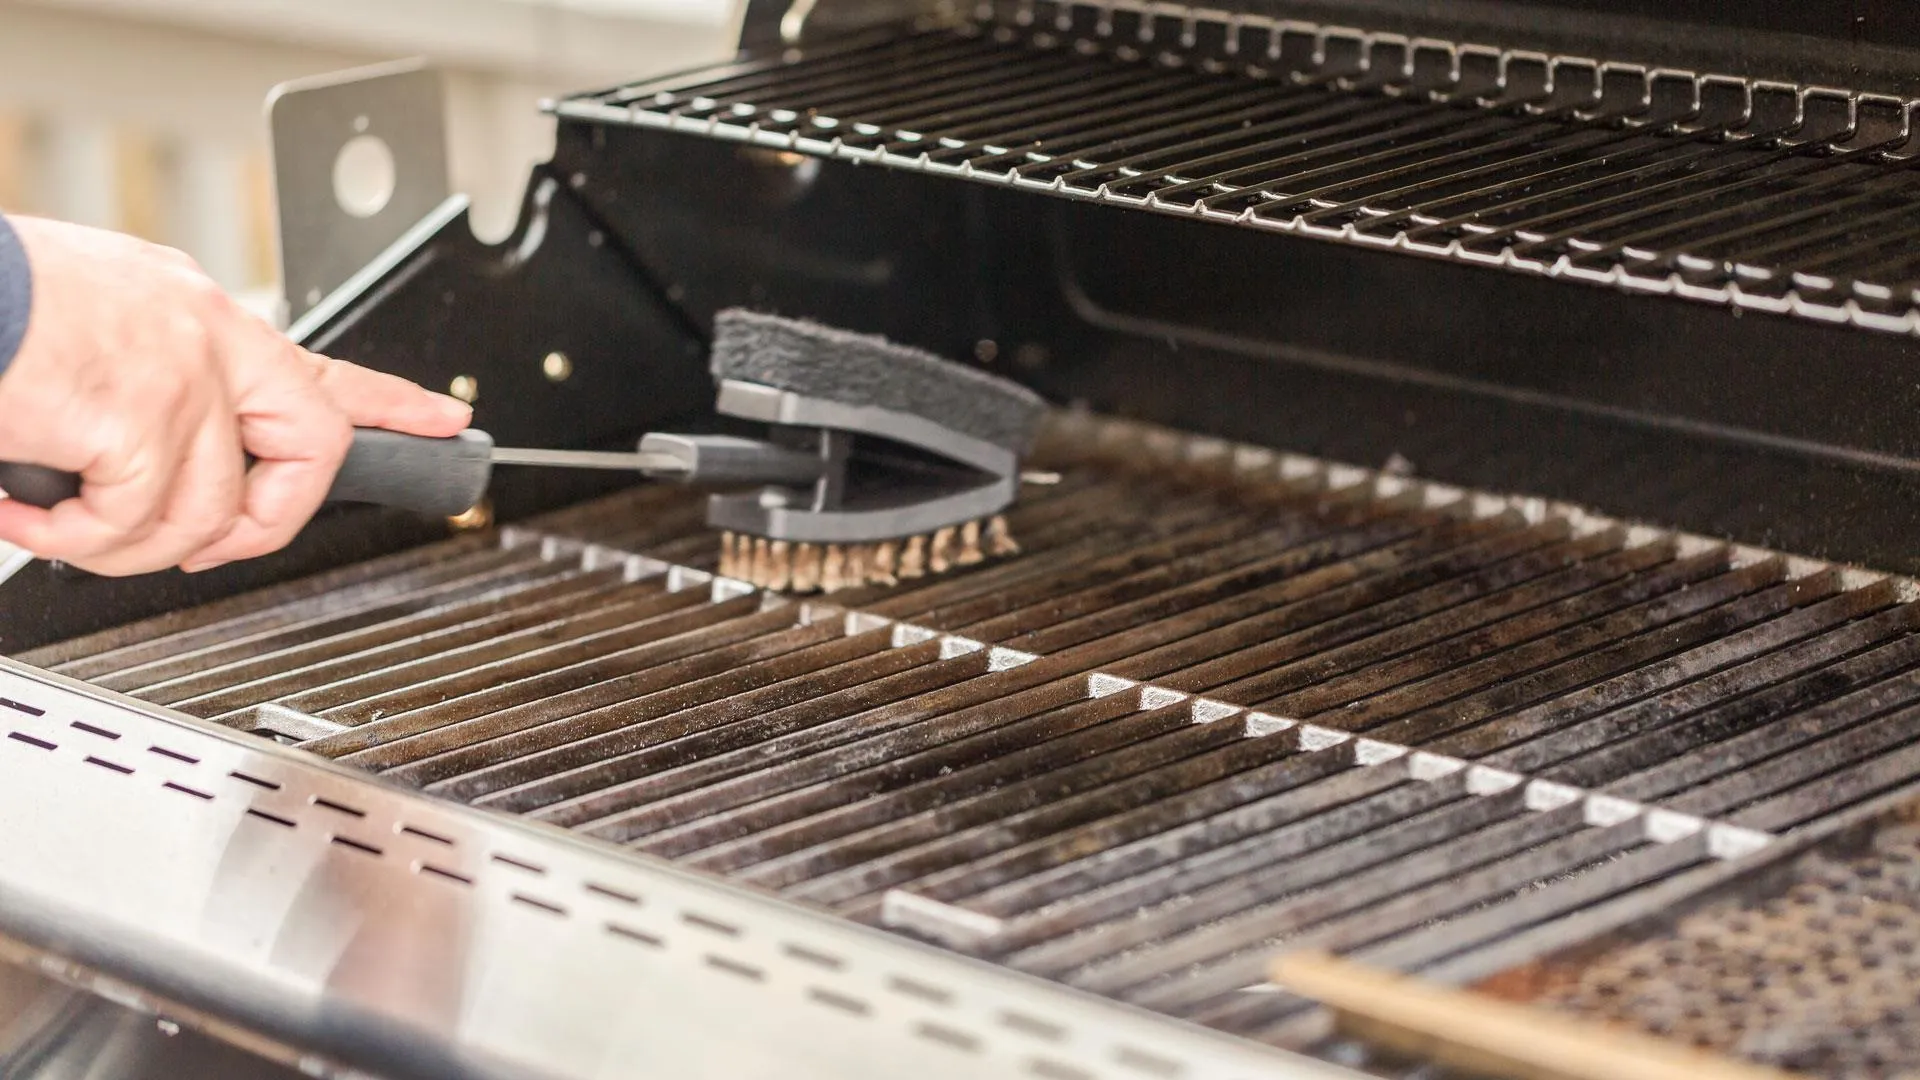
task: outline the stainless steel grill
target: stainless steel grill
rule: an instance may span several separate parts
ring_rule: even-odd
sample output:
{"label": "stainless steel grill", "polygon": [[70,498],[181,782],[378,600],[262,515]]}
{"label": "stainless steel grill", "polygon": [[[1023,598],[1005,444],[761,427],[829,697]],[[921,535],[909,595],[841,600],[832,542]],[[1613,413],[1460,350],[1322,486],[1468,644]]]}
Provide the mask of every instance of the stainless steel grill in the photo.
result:
{"label": "stainless steel grill", "polygon": [[1040,2],[979,11],[982,22],[856,37],[571,99],[556,107],[566,117],[673,129],[1266,228],[1906,332],[1918,329],[1909,104],[1892,98],[1763,85],[1563,57],[1514,54],[1251,17],[1185,10],[1160,16],[1122,6]]}
{"label": "stainless steel grill", "polygon": [[1122,1000],[1281,1045],[1313,1045],[1323,1034],[1307,1004],[1264,983],[1264,965],[1277,949],[1314,946],[1405,970],[1429,970],[1527,936],[1553,940],[1563,919],[1763,852],[1780,836],[1920,776],[1920,610],[1906,581],[1610,521],[1555,504],[1490,496],[1087,417],[1056,422],[1042,459],[1063,473],[1059,486],[1031,488],[1013,518],[1026,555],[956,575],[796,604],[714,576],[696,502],[676,488],[647,487],[494,535],[476,536],[41,650],[24,661],[300,746],[449,798],[538,819]]}

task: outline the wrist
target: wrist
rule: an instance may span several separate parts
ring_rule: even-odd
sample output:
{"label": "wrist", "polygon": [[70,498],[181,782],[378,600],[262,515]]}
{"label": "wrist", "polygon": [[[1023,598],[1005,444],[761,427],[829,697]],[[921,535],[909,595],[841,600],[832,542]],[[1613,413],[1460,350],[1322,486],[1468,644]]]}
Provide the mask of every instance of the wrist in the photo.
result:
{"label": "wrist", "polygon": [[18,352],[26,333],[32,306],[32,275],[25,249],[8,219],[0,214],[0,374],[4,374]]}

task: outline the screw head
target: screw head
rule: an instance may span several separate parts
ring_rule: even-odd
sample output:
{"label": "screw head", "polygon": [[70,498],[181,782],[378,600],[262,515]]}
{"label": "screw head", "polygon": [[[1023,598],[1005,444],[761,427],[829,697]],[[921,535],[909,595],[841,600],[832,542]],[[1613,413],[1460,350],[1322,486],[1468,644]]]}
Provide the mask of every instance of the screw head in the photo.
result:
{"label": "screw head", "polygon": [[455,377],[451,382],[448,391],[450,395],[471,405],[478,399],[478,383],[475,377],[467,375],[461,375]]}
{"label": "screw head", "polygon": [[542,372],[549,381],[557,383],[565,381],[571,376],[573,369],[572,361],[562,352],[554,351],[547,354],[542,361]]}

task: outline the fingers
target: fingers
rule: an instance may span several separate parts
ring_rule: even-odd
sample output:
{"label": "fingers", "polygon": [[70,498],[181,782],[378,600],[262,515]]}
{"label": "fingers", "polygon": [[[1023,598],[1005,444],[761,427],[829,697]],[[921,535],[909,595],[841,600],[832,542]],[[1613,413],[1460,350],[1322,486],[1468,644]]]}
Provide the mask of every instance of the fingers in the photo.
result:
{"label": "fingers", "polygon": [[321,504],[350,446],[354,427],[378,427],[431,437],[455,435],[471,421],[471,408],[451,398],[431,393],[406,380],[307,352],[261,326],[239,334],[224,347],[241,383],[240,427],[246,448],[258,461],[249,474],[243,509],[236,527],[221,541],[194,555],[182,568],[196,572],[230,561],[268,554],[288,544]]}
{"label": "fingers", "polygon": [[69,499],[50,510],[35,508],[9,500],[0,501],[0,539],[43,558],[70,562],[88,553],[110,549],[118,531],[110,524],[100,520],[88,510],[81,499]]}
{"label": "fingers", "polygon": [[322,503],[336,467],[316,460],[296,461],[264,461],[255,465],[246,476],[246,495],[232,528],[212,543],[183,558],[178,565],[188,573],[207,571],[229,562],[271,554],[289,544]]}
{"label": "fingers", "polygon": [[155,531],[179,476],[170,461],[181,453],[172,448],[179,441],[168,434],[140,444],[140,452],[132,459],[108,465],[73,469],[85,478],[80,497],[66,500],[46,511],[9,500],[0,501],[0,538],[48,559],[56,559],[79,565],[96,557],[144,540]]}
{"label": "fingers", "polygon": [[196,573],[231,561],[269,554],[287,545],[321,505],[348,448],[352,432],[343,415],[324,409],[310,409],[299,412],[273,415],[252,414],[242,418],[242,435],[259,460],[247,474],[245,491],[236,523],[230,533],[182,562],[182,569]]}
{"label": "fingers", "polygon": [[[28,332],[0,384],[0,459],[45,465],[82,474],[82,495],[47,511],[0,500],[0,539],[99,573],[121,575],[267,553],[285,544],[320,503],[351,436],[351,423],[334,396],[362,399],[377,422],[449,435],[464,425],[465,409],[395,380],[370,379],[305,353],[239,307],[184,255],[109,232],[29,219],[10,219],[27,252],[35,283]],[[264,460],[252,476],[246,475],[247,448]]]}
{"label": "fingers", "polygon": [[110,390],[76,405],[61,401],[39,401],[29,394],[20,403],[23,427],[37,424],[50,428],[55,437],[43,439],[39,462],[83,475],[82,496],[45,511],[10,502],[0,505],[0,537],[43,557],[84,565],[99,564],[102,557],[143,542],[158,529],[182,476],[177,464],[188,455],[198,430],[207,418],[209,393],[206,387],[190,387],[151,372],[136,372],[116,381]]}
{"label": "fingers", "polygon": [[[178,465],[166,470],[165,500],[158,512],[141,516],[133,529],[111,518],[125,514],[115,501],[121,494],[134,494],[128,483],[89,483],[81,499],[69,500],[48,511],[0,502],[0,536],[42,557],[61,560],[99,575],[124,576],[171,568],[221,538],[234,527],[244,485],[238,433],[223,410],[210,410],[196,428]],[[111,516],[101,508],[120,512]]]}
{"label": "fingers", "polygon": [[[210,395],[204,387],[188,387],[165,371],[128,372],[89,395],[16,393],[9,402],[8,457],[80,474],[84,480],[81,498],[57,508],[57,515],[25,515],[15,506],[7,517],[22,534],[16,541],[45,556],[70,559],[90,557],[143,539],[156,528],[177,479],[176,461],[185,456],[206,414]],[[19,373],[31,377],[40,373],[30,369]]]}
{"label": "fingers", "polygon": [[320,387],[316,359],[257,321],[238,326],[220,345],[223,361],[234,374],[238,400],[235,412],[245,451],[258,460],[247,475],[245,492],[237,522],[231,532],[184,563],[182,568],[194,572],[230,561],[268,554],[285,546],[320,506],[351,443],[352,427],[346,415]]}
{"label": "fingers", "polygon": [[320,385],[324,392],[343,409],[354,426],[383,428],[408,434],[433,437],[455,436],[471,423],[472,408],[452,397],[428,391],[405,379],[342,361],[306,354],[318,364]]}
{"label": "fingers", "polygon": [[239,433],[225,407],[217,409],[199,429],[192,447],[182,463],[169,503],[150,537],[113,554],[84,561],[70,560],[91,572],[115,575],[141,573],[176,566],[227,535],[238,522],[245,482],[245,465]]}

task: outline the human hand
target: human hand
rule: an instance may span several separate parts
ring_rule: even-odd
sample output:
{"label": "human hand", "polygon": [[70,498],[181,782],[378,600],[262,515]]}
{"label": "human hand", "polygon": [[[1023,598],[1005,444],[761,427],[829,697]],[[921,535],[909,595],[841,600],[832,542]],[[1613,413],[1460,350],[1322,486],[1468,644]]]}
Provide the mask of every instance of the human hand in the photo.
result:
{"label": "human hand", "polygon": [[472,419],[469,406],[396,377],[307,352],[240,307],[183,254],[123,235],[44,220],[9,216],[31,265],[33,297],[25,338],[0,380],[0,460],[56,468],[82,476],[82,494],[47,511],[0,499],[0,540],[95,573],[122,576],[180,566],[190,572],[270,553],[286,545],[323,502],[358,425],[432,437],[457,435]]}

